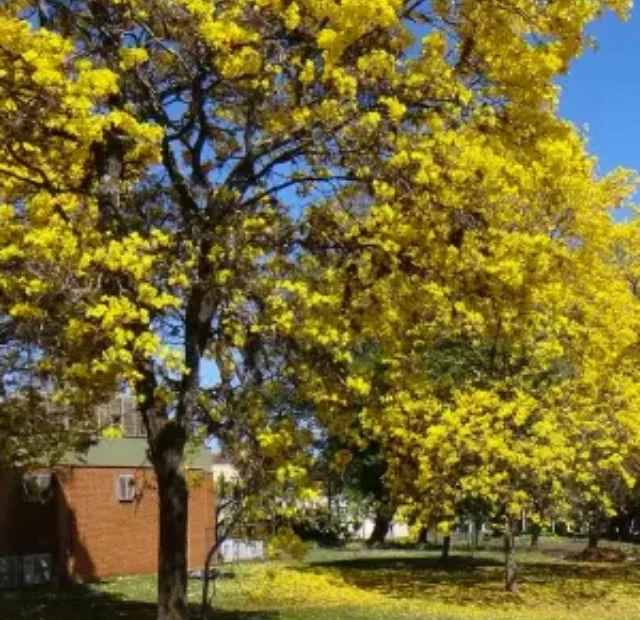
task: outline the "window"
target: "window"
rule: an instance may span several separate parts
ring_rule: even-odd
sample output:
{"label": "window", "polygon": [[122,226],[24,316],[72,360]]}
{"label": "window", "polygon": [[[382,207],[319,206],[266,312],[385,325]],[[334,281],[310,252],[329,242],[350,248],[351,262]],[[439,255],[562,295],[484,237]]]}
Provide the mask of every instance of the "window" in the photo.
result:
{"label": "window", "polygon": [[24,476],[22,481],[23,491],[23,497],[26,502],[33,503],[45,503],[50,499],[52,492],[52,477],[51,473],[38,473],[36,474],[28,474]]}
{"label": "window", "polygon": [[125,394],[120,394],[108,402],[97,407],[95,413],[97,425],[101,429],[112,427],[120,431],[124,437],[146,437],[146,433],[141,415],[137,408],[137,400],[132,396]]}
{"label": "window", "polygon": [[135,480],[133,474],[119,474],[116,478],[116,497],[119,502],[131,502],[135,499],[136,493]]}

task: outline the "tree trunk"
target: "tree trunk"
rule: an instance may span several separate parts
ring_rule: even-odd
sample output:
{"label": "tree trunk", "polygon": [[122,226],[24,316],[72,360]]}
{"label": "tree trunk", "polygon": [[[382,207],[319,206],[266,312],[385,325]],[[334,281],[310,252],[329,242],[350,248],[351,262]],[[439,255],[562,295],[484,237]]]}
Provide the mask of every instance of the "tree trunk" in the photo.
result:
{"label": "tree trunk", "polygon": [[[210,547],[205,560],[200,610],[200,616],[201,620],[205,620],[206,617],[210,610],[210,601],[209,588],[212,577],[211,576],[211,567],[223,540],[216,538],[214,544]],[[215,594],[215,581],[214,583],[214,596]]]}
{"label": "tree trunk", "polygon": [[474,549],[478,549],[480,545],[480,540],[482,529],[483,523],[481,519],[476,519],[474,522]]}
{"label": "tree trunk", "polygon": [[[210,607],[210,599],[209,590],[211,579],[211,567],[220,545],[217,537],[214,543],[209,549],[205,561],[203,576],[202,578],[203,584],[201,596],[200,611],[201,620],[205,619]],[[215,594],[215,586],[214,588],[214,596]]]}
{"label": "tree trunk", "polygon": [[165,424],[153,449],[154,465],[158,487],[160,528],[158,558],[158,620],[185,620],[187,616],[187,534],[188,512],[188,490],[182,466],[185,437],[184,430],[171,420]]}
{"label": "tree trunk", "polygon": [[450,553],[451,543],[451,536],[448,534],[443,537],[443,541],[440,562],[444,564],[448,563]]}
{"label": "tree trunk", "polygon": [[541,532],[541,526],[535,522],[531,526],[531,548],[538,548],[539,537]]}
{"label": "tree trunk", "polygon": [[[217,553],[221,546],[228,538],[234,528],[240,521],[243,515],[242,509],[238,509],[234,516],[229,518],[229,522],[224,529],[216,528],[215,539],[214,543],[209,549],[205,561],[203,580],[203,585],[201,599],[201,609],[200,616],[201,620],[205,620],[210,610],[210,602],[209,587],[212,579],[211,568],[217,556]],[[215,582],[214,584],[214,596],[215,594]]]}
{"label": "tree trunk", "polygon": [[425,545],[428,543],[428,528],[426,527],[422,527],[419,532],[418,537],[418,541],[417,539],[418,544]]}
{"label": "tree trunk", "polygon": [[386,510],[383,508],[377,512],[375,521],[374,528],[366,544],[370,546],[383,543],[389,531],[391,523],[391,518]]}
{"label": "tree trunk", "polygon": [[599,515],[595,515],[588,523],[588,549],[596,549],[598,546],[600,536],[601,524],[601,520]]}
{"label": "tree trunk", "polygon": [[517,593],[517,568],[515,552],[515,544],[513,530],[513,525],[511,519],[508,518],[504,535],[505,570],[505,587],[507,592],[513,593]]}
{"label": "tree trunk", "polygon": [[[185,313],[185,368],[177,393],[178,399],[174,418],[165,418],[150,440],[150,447],[157,479],[160,505],[160,528],[158,570],[158,620],[186,620],[188,615],[187,598],[187,539],[188,517],[188,491],[183,466],[188,425],[196,421],[197,401],[199,392],[200,364],[203,349],[202,332],[210,321],[210,310],[204,307],[204,289],[197,283],[192,288]],[[201,261],[198,272],[201,281],[205,281],[209,274],[208,261]],[[201,256],[207,256],[207,250],[203,247]]]}

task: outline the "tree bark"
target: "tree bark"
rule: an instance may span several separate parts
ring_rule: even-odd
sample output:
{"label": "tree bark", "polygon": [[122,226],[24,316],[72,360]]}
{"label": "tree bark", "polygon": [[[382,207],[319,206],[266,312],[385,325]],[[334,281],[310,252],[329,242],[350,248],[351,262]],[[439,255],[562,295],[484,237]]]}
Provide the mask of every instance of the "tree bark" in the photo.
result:
{"label": "tree bark", "polygon": [[428,528],[426,527],[422,527],[419,532],[418,537],[418,541],[417,539],[418,544],[424,545],[428,543]]}
{"label": "tree bark", "polygon": [[204,620],[210,608],[209,588],[211,580],[211,567],[223,540],[216,537],[214,543],[209,550],[205,562],[203,578],[203,584],[200,610],[201,620]]}
{"label": "tree bark", "polygon": [[513,593],[517,593],[517,566],[515,552],[515,544],[512,521],[508,518],[506,525],[504,536],[505,571],[505,587],[507,592]]}
{"label": "tree bark", "polygon": [[185,440],[185,430],[173,421],[167,421],[162,429],[153,449],[154,467],[158,486],[160,527],[158,557],[158,605],[157,616],[158,620],[185,620],[187,616],[187,535],[188,513],[188,490],[182,465]]}
{"label": "tree bark", "polygon": [[367,546],[371,546],[384,543],[386,537],[389,531],[391,523],[391,519],[385,510],[381,508],[376,515],[374,528],[367,542]]}
{"label": "tree bark", "polygon": [[443,541],[440,562],[444,564],[448,563],[450,553],[451,543],[451,535],[446,535],[443,537]]}
{"label": "tree bark", "polygon": [[483,523],[481,519],[474,519],[474,549],[478,549],[480,545],[480,540],[482,529]]}
{"label": "tree bark", "polygon": [[588,542],[587,544],[589,549],[596,549],[598,546],[600,536],[601,524],[601,520],[600,515],[596,514],[588,523]]}
{"label": "tree bark", "polygon": [[[185,365],[187,370],[183,375],[178,392],[179,396],[174,419],[166,419],[150,444],[158,485],[160,516],[160,530],[158,564],[158,620],[186,620],[188,614],[187,587],[187,539],[188,517],[188,490],[183,467],[188,425],[196,420],[197,401],[200,377],[200,363],[203,347],[202,336],[207,324],[208,316],[203,320],[200,315],[203,308],[204,293],[201,286],[194,285],[188,301],[185,317]],[[206,267],[201,266],[200,275],[204,279]]]}
{"label": "tree bark", "polygon": [[242,509],[239,509],[224,529],[216,528],[215,535],[215,539],[213,544],[209,549],[205,561],[203,580],[203,585],[201,599],[201,620],[205,619],[210,610],[210,603],[209,588],[211,580],[211,568],[217,556],[217,553],[223,543],[227,540],[233,529],[240,521],[243,515]]}
{"label": "tree bark", "polygon": [[531,548],[538,548],[539,537],[541,532],[541,526],[535,522],[531,526]]}

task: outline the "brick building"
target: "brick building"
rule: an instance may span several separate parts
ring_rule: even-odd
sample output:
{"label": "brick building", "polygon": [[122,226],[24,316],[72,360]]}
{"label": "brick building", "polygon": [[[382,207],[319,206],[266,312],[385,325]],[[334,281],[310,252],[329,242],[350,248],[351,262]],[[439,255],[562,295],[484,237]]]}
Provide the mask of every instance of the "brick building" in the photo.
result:
{"label": "brick building", "polygon": [[[132,409],[121,420],[126,436],[118,439],[102,440],[88,450],[87,455],[69,457],[52,471],[25,476],[13,471],[0,472],[0,586],[2,586],[2,565],[6,573],[11,562],[21,564],[24,558],[39,554],[51,558],[51,578],[85,581],[116,575],[152,573],[157,571],[158,503],[153,471],[146,455],[146,440],[141,436],[141,424],[131,419]],[[210,453],[204,448],[189,464],[190,491],[188,533],[188,563],[191,568],[202,567],[213,536],[214,514],[214,492]]]}

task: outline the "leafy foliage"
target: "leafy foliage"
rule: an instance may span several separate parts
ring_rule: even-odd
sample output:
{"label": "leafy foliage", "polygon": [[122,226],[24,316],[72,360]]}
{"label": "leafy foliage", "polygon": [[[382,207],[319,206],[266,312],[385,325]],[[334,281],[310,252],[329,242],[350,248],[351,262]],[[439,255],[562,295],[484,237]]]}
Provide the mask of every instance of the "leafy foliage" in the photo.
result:
{"label": "leafy foliage", "polygon": [[[293,496],[307,485],[311,443],[319,428],[344,439],[356,427],[385,450],[387,484],[397,500],[446,520],[464,501],[486,500],[511,518],[522,510],[543,513],[542,496],[559,511],[576,496],[611,511],[611,490],[631,485],[636,471],[638,393],[634,358],[640,317],[632,286],[612,251],[621,242],[608,212],[626,200],[635,179],[625,170],[600,178],[577,130],[557,117],[557,79],[589,42],[584,28],[606,9],[625,15],[630,3],[623,0],[354,1],[208,0],[7,0],[0,8],[0,358],[12,365],[28,351],[35,353],[14,371],[24,384],[47,391],[83,429],[90,407],[124,385],[137,396],[158,481],[161,510],[160,619],[182,619],[186,613],[185,447],[204,425],[247,467],[283,485]],[[312,407],[286,409],[282,386]],[[376,351],[376,364],[362,353]]]}

